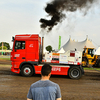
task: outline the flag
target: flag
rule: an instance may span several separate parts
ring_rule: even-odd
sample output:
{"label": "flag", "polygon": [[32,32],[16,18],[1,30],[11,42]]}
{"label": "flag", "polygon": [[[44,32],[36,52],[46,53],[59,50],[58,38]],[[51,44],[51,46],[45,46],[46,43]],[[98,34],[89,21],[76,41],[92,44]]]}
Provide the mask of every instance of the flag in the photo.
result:
{"label": "flag", "polygon": [[59,36],[59,43],[58,50],[60,50],[61,44],[61,36]]}

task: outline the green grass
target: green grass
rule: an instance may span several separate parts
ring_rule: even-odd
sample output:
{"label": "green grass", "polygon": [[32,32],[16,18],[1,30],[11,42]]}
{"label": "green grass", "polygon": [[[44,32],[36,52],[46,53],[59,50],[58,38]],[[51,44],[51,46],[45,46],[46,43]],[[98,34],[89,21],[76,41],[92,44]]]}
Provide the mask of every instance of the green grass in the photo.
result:
{"label": "green grass", "polygon": [[1,64],[0,65],[1,66],[11,67],[11,65],[7,65]]}
{"label": "green grass", "polygon": [[[96,68],[94,67],[92,68],[84,68],[84,70],[91,70],[97,69],[95,70],[100,70],[100,68]],[[93,68],[94,68],[95,69],[93,69]]]}
{"label": "green grass", "polygon": [[0,58],[0,60],[10,60],[10,58]]}

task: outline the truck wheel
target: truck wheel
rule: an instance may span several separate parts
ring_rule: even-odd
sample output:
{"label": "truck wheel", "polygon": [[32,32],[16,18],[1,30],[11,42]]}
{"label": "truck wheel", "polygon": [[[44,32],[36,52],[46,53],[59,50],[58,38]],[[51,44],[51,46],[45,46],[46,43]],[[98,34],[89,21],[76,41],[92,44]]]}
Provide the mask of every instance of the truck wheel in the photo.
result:
{"label": "truck wheel", "polygon": [[28,77],[33,75],[33,70],[32,66],[27,64],[28,65],[23,65],[21,71],[21,75],[24,76]]}
{"label": "truck wheel", "polygon": [[82,74],[81,69],[78,67],[73,67],[69,69],[69,73],[68,74],[71,79],[77,79],[81,78]]}

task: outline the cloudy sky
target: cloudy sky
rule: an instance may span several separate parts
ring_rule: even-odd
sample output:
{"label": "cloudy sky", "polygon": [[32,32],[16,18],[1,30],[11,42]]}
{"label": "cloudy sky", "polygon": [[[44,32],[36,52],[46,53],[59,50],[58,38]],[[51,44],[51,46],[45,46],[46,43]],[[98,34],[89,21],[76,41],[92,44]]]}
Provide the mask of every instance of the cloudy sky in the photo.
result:
{"label": "cloudy sky", "polygon": [[44,32],[40,34],[41,30],[40,25],[40,21],[39,23],[40,18],[47,18],[47,14],[45,13],[44,8],[47,5],[45,4],[51,0],[0,0],[0,42],[6,42],[10,43],[12,49],[12,41],[11,43],[12,36],[14,36],[17,34],[28,34],[39,33],[40,35],[44,35],[45,39],[45,46],[49,45],[53,46],[53,49],[57,49],[58,48],[58,44],[59,36],[60,34],[61,38],[62,46],[68,41],[70,35],[71,37],[71,38],[77,41],[81,41],[85,40],[87,35],[90,40],[92,40],[93,44],[97,47],[100,46],[100,2],[96,3],[95,2],[89,10],[88,10],[86,15],[84,17],[84,12],[78,10],[75,12],[66,12],[66,19],[61,23],[54,27],[52,31],[48,33]]}

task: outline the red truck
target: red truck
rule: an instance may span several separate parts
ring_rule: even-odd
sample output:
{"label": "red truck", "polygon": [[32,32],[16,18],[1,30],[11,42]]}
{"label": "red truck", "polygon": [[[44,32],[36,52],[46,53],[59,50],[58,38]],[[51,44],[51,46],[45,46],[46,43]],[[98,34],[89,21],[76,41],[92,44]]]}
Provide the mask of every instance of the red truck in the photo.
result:
{"label": "red truck", "polygon": [[82,57],[82,53],[78,51],[73,51],[69,50],[69,51],[63,54],[55,53],[47,53],[43,54],[43,38],[42,38],[37,34],[27,34],[23,35],[16,35],[16,36],[12,38],[13,44],[13,48],[11,54],[11,65],[12,63],[11,71],[18,74],[22,73],[20,74],[27,77],[30,76],[32,76],[34,74],[41,74],[41,66],[42,68],[43,64],[48,63],[52,66],[52,70],[51,74],[54,75],[67,75],[71,78],[73,79],[77,79],[81,78],[81,77],[84,73],[84,71],[81,65]]}

